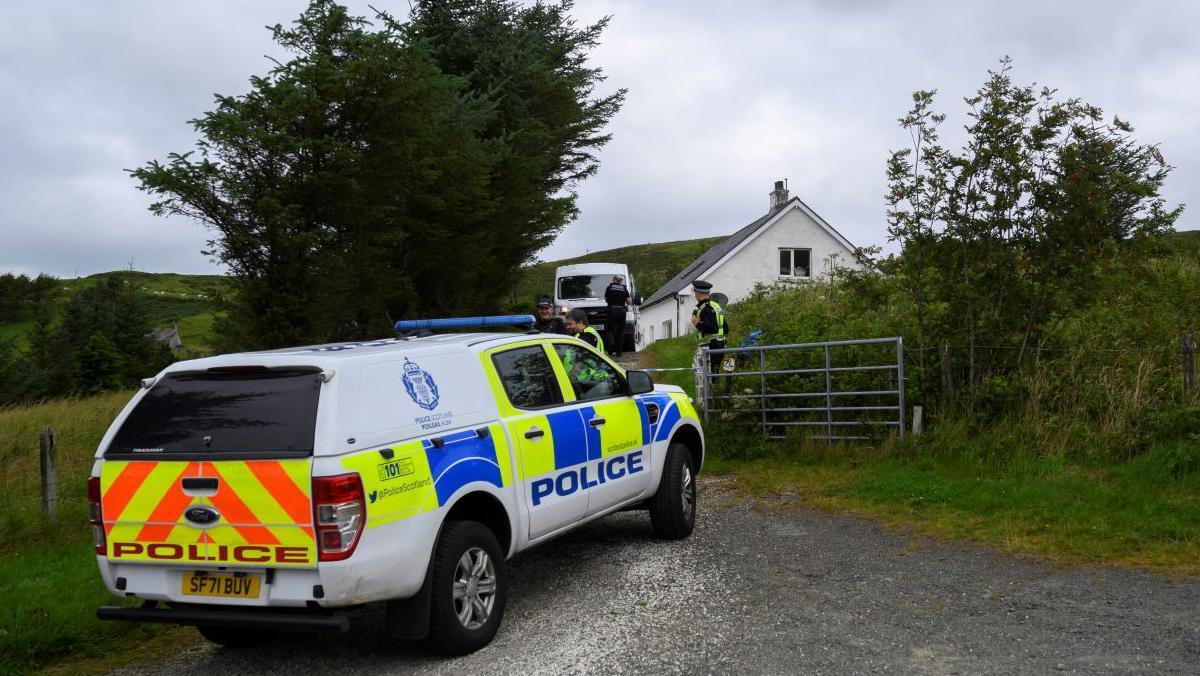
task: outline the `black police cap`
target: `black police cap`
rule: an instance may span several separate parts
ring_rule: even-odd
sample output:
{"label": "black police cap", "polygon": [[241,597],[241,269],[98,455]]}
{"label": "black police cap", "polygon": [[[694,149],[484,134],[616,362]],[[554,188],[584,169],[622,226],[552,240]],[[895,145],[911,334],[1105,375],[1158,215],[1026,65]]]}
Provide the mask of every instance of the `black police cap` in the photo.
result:
{"label": "black police cap", "polygon": [[543,296],[538,299],[536,303],[537,307],[550,307],[554,304],[549,296]]}
{"label": "black police cap", "polygon": [[702,280],[697,279],[692,282],[692,287],[697,291],[705,292],[709,292],[713,287],[712,283]]}

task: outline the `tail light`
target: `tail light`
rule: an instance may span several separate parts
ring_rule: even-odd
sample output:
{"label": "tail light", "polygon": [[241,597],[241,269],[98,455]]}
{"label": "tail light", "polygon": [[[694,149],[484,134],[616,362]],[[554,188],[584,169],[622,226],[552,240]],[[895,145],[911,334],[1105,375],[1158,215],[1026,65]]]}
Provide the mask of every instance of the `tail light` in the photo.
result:
{"label": "tail light", "polygon": [[365,522],[366,508],[363,488],[360,476],[356,472],[334,476],[313,478],[313,496],[319,561],[331,561],[344,560],[352,555],[360,537]]}
{"label": "tail light", "polygon": [[104,528],[101,503],[100,477],[89,477],[88,482],[88,520],[91,527],[94,548],[96,553],[102,555],[106,555],[106,537]]}

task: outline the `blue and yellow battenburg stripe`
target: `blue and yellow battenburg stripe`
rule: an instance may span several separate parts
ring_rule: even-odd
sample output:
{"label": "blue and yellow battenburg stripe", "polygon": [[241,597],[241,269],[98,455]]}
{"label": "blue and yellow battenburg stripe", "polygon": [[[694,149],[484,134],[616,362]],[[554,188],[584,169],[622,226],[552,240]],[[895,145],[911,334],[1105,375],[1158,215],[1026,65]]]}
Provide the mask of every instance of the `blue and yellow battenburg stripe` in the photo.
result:
{"label": "blue and yellow battenburg stripe", "polygon": [[[507,437],[499,424],[476,429],[454,432],[438,438],[438,444],[431,439],[409,442],[392,447],[356,454],[343,459],[342,464],[346,469],[358,472],[362,478],[368,502],[368,528],[436,509],[446,504],[457,491],[468,484],[480,481],[502,488],[512,483],[511,458]],[[392,457],[383,457],[389,450]]]}
{"label": "blue and yellow battenburg stripe", "polygon": [[[572,467],[645,448],[653,442],[665,440],[682,416],[696,416],[689,399],[682,393],[655,393],[639,396],[634,407],[625,400],[600,401],[593,404],[540,414],[512,407],[490,361],[494,352],[536,345],[542,348],[555,371],[567,406],[576,399],[551,344],[539,339],[508,344],[480,355],[492,394],[514,440],[535,426],[547,433],[536,443],[529,444],[521,454],[516,474],[523,479],[539,477]],[[368,528],[436,509],[446,504],[460,488],[475,482],[486,482],[500,489],[512,483],[512,452],[503,425],[496,424],[477,430],[463,430],[440,437],[437,444],[429,439],[353,455],[342,460],[344,468],[361,473],[368,498]],[[659,406],[659,420],[651,424],[646,407],[649,402]],[[593,417],[604,417],[606,424],[598,428],[587,424]],[[391,450],[391,458],[384,458],[380,451]]]}

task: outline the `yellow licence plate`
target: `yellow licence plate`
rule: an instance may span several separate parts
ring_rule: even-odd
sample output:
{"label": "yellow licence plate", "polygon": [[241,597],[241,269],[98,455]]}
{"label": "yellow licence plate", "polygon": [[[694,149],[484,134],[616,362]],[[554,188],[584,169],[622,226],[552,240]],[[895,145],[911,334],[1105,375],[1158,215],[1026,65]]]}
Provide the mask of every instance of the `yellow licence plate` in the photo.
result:
{"label": "yellow licence plate", "polygon": [[212,573],[186,572],[182,577],[182,594],[196,596],[207,596],[243,598],[255,599],[259,597],[261,585],[261,576],[254,574]]}

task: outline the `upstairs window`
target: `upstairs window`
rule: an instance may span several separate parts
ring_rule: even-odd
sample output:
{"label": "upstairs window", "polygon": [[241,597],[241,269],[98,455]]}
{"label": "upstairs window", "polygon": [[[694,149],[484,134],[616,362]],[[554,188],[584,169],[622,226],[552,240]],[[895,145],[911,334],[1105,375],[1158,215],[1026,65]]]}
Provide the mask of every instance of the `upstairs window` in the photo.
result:
{"label": "upstairs window", "polygon": [[810,264],[811,250],[798,248],[780,248],[779,253],[779,275],[785,277],[811,277],[811,268]]}

